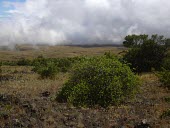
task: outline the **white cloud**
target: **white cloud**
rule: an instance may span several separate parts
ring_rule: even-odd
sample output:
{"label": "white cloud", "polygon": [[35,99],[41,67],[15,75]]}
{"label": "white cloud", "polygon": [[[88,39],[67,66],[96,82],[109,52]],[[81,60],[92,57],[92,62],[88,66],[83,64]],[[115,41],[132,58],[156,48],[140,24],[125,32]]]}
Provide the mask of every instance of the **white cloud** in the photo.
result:
{"label": "white cloud", "polygon": [[137,34],[143,33],[152,34],[156,33],[165,35],[170,37],[170,19],[169,15],[170,9],[170,1],[164,0],[28,0],[24,3],[14,2],[8,2],[4,3],[4,6],[12,6],[15,8],[7,11],[11,17],[7,19],[0,19],[0,45],[6,45],[18,43],[30,43],[34,44],[39,43],[57,44],[68,43],[82,44],[99,43],[120,43],[125,35],[134,33]]}
{"label": "white cloud", "polygon": [[108,0],[85,0],[85,4],[89,7],[93,9],[109,9],[110,8],[110,4],[109,4]]}

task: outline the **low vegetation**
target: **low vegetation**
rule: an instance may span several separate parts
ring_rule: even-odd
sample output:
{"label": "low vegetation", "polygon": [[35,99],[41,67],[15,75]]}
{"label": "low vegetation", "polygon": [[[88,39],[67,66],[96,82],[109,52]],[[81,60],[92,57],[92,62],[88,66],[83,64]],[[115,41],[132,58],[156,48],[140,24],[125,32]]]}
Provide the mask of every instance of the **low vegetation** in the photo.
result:
{"label": "low vegetation", "polygon": [[[120,50],[125,51],[123,57],[112,54],[113,52],[108,52],[103,55],[104,51],[102,47],[97,51],[91,48],[76,48],[76,50],[71,47],[66,48],[73,50],[71,53],[64,54],[59,52],[60,48],[56,49],[52,47],[54,53],[45,51],[40,53],[36,56],[30,57],[32,51],[17,51],[17,54],[13,51],[0,52],[1,53],[0,75],[2,75],[0,83],[0,126],[4,127],[60,127],[136,127],[142,125],[141,120],[149,120],[148,125],[154,127],[169,127],[169,112],[170,104],[169,89],[168,91],[170,81],[169,56],[167,50],[168,43],[164,44],[164,40],[161,44],[157,41],[162,37],[158,36],[154,36],[150,37],[146,35],[141,36],[135,35],[136,43],[127,48],[113,48],[120,52]],[[15,59],[8,58],[12,53]],[[80,106],[83,107],[91,107],[89,108],[76,108]],[[57,58],[59,53],[61,58]],[[6,54],[7,52],[11,52],[10,54]],[[127,60],[129,56],[130,61]],[[109,107],[107,110],[103,109]],[[90,55],[88,56],[82,56],[83,55]],[[135,95],[135,99],[131,100],[134,97]],[[43,56],[37,56],[42,54]]]}
{"label": "low vegetation", "polygon": [[168,103],[170,103],[170,97],[165,97],[164,100]]}
{"label": "low vegetation", "polygon": [[39,65],[39,66],[36,70],[39,75],[40,73],[41,78],[47,78],[54,79],[59,71],[58,67],[56,66],[54,62],[48,62],[44,65]]}
{"label": "low vegetation", "polygon": [[160,80],[163,84],[163,86],[168,88],[169,90],[170,88],[170,71],[169,70],[165,70],[164,68],[164,70],[158,73],[158,76]]}
{"label": "low vegetation", "polygon": [[160,117],[163,118],[165,118],[170,117],[170,109],[169,109],[165,111],[164,111]]}
{"label": "low vegetation", "polygon": [[34,71],[41,75],[42,78],[55,78],[55,77],[59,72],[63,72],[64,73],[68,71],[72,66],[72,65],[82,59],[84,57],[80,57],[66,58],[47,58],[39,57],[35,59],[32,62],[32,66],[34,67],[33,70]]}
{"label": "low vegetation", "polygon": [[169,54],[163,59],[162,66],[161,67],[165,69],[170,71],[170,54]]}
{"label": "low vegetation", "polygon": [[2,62],[0,62],[0,76],[2,72]]}
{"label": "low vegetation", "polygon": [[37,73],[42,77],[40,78],[53,78],[51,79],[55,78],[55,77],[59,72],[63,72],[64,73],[68,71],[72,66],[75,63],[79,61],[85,57],[79,57],[65,58],[67,57],[63,58],[45,58],[42,56],[38,56],[38,57],[32,60],[26,59],[23,58],[17,61],[6,61],[2,63],[2,65],[17,66],[31,66],[34,68],[31,70]]}
{"label": "low vegetation", "polygon": [[0,81],[1,83],[2,75],[2,63],[0,61]]}
{"label": "low vegetation", "polygon": [[87,58],[80,62],[79,64],[75,65],[72,72],[71,77],[68,82],[66,82],[64,86],[57,96],[57,100],[61,102],[68,102],[76,106],[82,106],[86,107],[98,105],[103,107],[107,107],[110,105],[117,104],[135,95],[138,89],[139,84],[139,80],[138,77],[133,74],[128,66],[119,62],[116,58],[108,56],[103,56],[99,57]]}
{"label": "low vegetation", "polygon": [[131,34],[133,35],[129,35],[124,38],[123,45],[126,47],[130,48],[137,47],[141,45],[146,42],[151,41],[161,45],[164,45],[168,48],[170,45],[169,46],[170,42],[170,38],[165,38],[165,37],[161,35],[161,36],[156,34],[151,36],[144,34],[139,35]]}
{"label": "low vegetation", "polygon": [[[153,35],[149,38],[148,35],[131,35],[133,36],[128,36],[128,41],[124,41],[127,42],[123,44],[126,46],[131,47],[128,51],[124,56],[123,59],[128,63],[130,63],[131,67],[135,72],[150,72],[153,68],[156,70],[160,70],[162,65],[162,63],[166,56],[167,52],[167,48],[165,44],[166,40],[163,36]],[[125,39],[127,40],[126,37]],[[132,40],[132,44],[131,42]]]}

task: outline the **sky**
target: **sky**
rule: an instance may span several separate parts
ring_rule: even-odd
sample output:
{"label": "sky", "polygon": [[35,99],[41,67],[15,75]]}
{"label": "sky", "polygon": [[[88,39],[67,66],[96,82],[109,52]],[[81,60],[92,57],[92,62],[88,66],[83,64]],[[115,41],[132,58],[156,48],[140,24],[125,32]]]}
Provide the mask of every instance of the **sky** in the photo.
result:
{"label": "sky", "polygon": [[133,34],[157,34],[167,36],[165,37],[170,37],[170,0],[0,0],[0,46],[4,45],[27,44],[48,44],[52,45],[69,44],[116,44],[121,43],[126,35]]}
{"label": "sky", "polygon": [[6,12],[9,10],[11,10],[16,9],[14,7],[9,5],[8,3],[11,2],[25,2],[25,0],[0,0],[0,17],[3,18],[9,17],[9,14]]}

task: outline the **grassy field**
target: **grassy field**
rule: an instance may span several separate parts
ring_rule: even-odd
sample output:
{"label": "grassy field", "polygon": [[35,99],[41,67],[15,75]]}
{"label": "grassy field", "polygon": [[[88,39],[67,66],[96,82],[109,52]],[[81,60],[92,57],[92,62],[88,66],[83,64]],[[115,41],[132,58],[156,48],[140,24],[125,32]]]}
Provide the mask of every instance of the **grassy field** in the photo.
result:
{"label": "grassy field", "polygon": [[121,47],[106,46],[102,47],[102,46],[97,47],[93,46],[90,47],[86,46],[36,46],[38,47],[27,45],[20,45],[22,46],[18,46],[17,49],[13,50],[0,50],[0,61],[3,60],[3,61],[8,60],[17,60],[21,58],[25,58],[29,59],[36,58],[36,57],[41,55],[45,57],[53,58],[70,57],[80,56],[84,55],[93,56],[100,55],[106,52],[110,51],[113,53],[117,54],[125,48]]}
{"label": "grassy field", "polygon": [[[2,78],[0,82],[0,127],[11,128],[21,128],[19,127],[28,128],[75,128],[118,128],[123,126],[126,128],[132,128],[143,120],[145,120],[154,128],[170,128],[170,118],[167,116],[161,116],[165,111],[170,108],[170,91],[162,87],[157,77],[152,73],[148,73],[140,74],[140,77],[143,82],[140,88],[140,92],[139,92],[134,100],[130,100],[118,106],[113,106],[107,109],[97,107],[92,109],[86,108],[76,108],[68,104],[64,103],[62,104],[55,101],[56,92],[57,92],[61,89],[63,84],[69,77],[69,73],[59,73],[55,80],[45,79],[41,79],[38,74],[32,71],[32,66],[2,66]],[[38,48],[34,49],[29,46],[19,46],[18,50],[0,50],[0,61],[8,61],[17,60],[21,58],[31,59],[36,57],[40,55],[51,58],[82,56],[80,55],[94,56],[103,54],[106,52],[110,51],[115,54],[119,54],[121,52],[126,49],[119,47],[113,47],[109,46],[105,47],[89,47],[67,46],[42,46]]]}

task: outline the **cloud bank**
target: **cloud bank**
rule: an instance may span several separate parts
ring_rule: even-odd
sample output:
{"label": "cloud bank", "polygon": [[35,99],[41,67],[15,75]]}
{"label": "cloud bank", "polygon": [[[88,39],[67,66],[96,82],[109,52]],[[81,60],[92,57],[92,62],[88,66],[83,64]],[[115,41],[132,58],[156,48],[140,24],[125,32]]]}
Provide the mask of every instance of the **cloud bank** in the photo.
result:
{"label": "cloud bank", "polygon": [[123,37],[129,34],[143,34],[141,33],[154,34],[156,33],[167,36],[170,36],[170,19],[169,15],[170,9],[170,1],[166,0],[27,0],[24,2],[3,2],[4,6],[12,7],[13,8],[5,12],[9,15],[7,18],[0,18],[0,45],[4,45],[25,44],[23,43],[32,44],[49,44],[53,45],[64,44],[83,44],[81,45],[90,44],[109,44],[120,43],[123,39]]}

